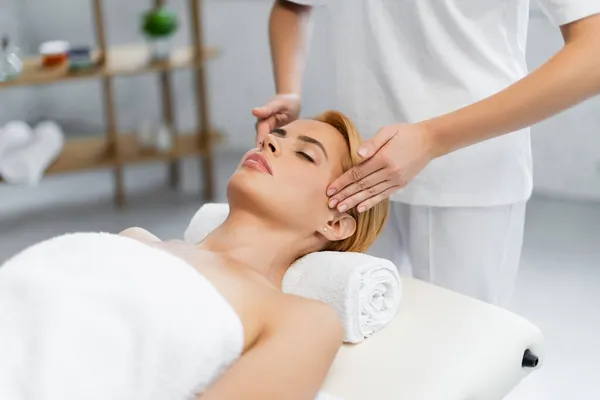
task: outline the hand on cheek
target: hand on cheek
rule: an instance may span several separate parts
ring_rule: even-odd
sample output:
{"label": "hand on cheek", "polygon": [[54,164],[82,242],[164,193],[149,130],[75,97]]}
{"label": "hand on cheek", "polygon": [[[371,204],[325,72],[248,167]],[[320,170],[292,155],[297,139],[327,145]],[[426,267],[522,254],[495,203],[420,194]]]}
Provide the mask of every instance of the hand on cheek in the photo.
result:
{"label": "hand on cheek", "polygon": [[383,200],[396,191],[403,187],[431,161],[433,152],[433,144],[432,135],[419,125],[411,125],[395,124],[383,128],[370,140],[364,143],[358,153],[364,160],[346,172],[330,185],[327,192],[330,208],[337,207],[338,211],[343,212],[357,206],[358,212],[364,212]]}

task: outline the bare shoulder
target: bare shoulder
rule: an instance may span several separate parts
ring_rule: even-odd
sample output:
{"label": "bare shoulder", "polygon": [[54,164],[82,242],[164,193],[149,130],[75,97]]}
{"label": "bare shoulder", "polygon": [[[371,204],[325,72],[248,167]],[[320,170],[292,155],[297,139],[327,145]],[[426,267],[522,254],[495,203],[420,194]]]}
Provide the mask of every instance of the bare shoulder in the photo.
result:
{"label": "bare shoulder", "polygon": [[138,227],[131,227],[119,232],[119,235],[127,237],[141,241],[160,242],[159,238],[145,229]]}
{"label": "bare shoulder", "polygon": [[296,296],[279,293],[279,298],[277,302],[279,310],[277,319],[275,321],[279,327],[284,326],[286,330],[297,330],[303,334],[311,331],[322,339],[339,344],[343,338],[343,327],[341,319],[339,315],[335,309],[323,302],[311,300]]}

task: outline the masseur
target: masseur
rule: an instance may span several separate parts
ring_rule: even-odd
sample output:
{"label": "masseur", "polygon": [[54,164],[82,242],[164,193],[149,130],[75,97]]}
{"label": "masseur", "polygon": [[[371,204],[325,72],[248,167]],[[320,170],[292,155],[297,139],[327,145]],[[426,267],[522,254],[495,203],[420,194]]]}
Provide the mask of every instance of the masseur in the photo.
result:
{"label": "masseur", "polygon": [[[521,254],[526,202],[532,193],[532,162],[528,127],[600,92],[600,0],[538,0],[555,25],[560,26],[566,46],[537,70],[528,75],[525,58],[529,0],[322,0],[327,9],[329,52],[334,58],[337,107],[350,116],[364,135],[375,134],[358,152],[365,160],[328,186],[330,207],[367,209],[388,196],[394,199],[387,231],[369,252],[394,260],[399,266],[407,259],[415,277],[492,303],[506,305],[512,293]],[[297,118],[300,112],[302,76],[307,52],[310,16],[316,0],[275,1],[270,18],[270,39],[277,95],[265,105],[255,109],[259,143],[272,128]]]}

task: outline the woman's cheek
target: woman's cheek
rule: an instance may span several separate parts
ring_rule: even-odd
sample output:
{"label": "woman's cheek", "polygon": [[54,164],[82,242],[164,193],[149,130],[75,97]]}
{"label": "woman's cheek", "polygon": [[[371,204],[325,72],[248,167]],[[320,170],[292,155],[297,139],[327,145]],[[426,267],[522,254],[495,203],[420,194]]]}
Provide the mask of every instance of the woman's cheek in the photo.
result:
{"label": "woman's cheek", "polygon": [[296,182],[303,187],[309,197],[318,196],[326,196],[326,192],[328,183],[323,175],[318,172],[310,173],[305,170],[299,170],[298,173]]}

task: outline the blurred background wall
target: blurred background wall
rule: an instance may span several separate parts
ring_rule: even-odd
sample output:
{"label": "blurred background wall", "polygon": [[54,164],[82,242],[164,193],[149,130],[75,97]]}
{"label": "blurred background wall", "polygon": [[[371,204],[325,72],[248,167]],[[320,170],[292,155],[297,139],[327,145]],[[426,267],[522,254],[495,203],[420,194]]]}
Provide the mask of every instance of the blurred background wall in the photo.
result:
{"label": "blurred background wall", "polygon": [[[243,150],[252,145],[254,135],[251,109],[265,101],[274,92],[267,35],[267,21],[272,0],[205,0],[204,16],[207,44],[219,46],[223,51],[222,56],[211,62],[208,73],[213,123],[227,134],[226,149]],[[536,191],[558,196],[579,199],[600,199],[600,97],[533,127],[534,174]],[[0,91],[0,124],[12,119],[27,119],[30,123],[47,116],[57,120],[70,135],[91,134],[104,132],[99,80],[27,88]],[[78,0],[0,0],[0,25],[26,53],[34,53],[41,42],[53,38],[84,44],[94,43],[91,8],[91,2]],[[159,115],[157,76],[150,75],[116,80],[116,91],[120,130],[135,130],[147,115]],[[317,11],[316,26],[305,85],[304,113],[310,115],[334,106],[330,93],[331,72],[327,62],[327,40],[323,40],[326,18]],[[109,45],[144,43],[138,29],[140,15],[148,6],[148,0],[106,1],[105,10]],[[528,60],[530,69],[535,69],[563,45],[560,33],[548,20],[533,0],[528,45]],[[194,125],[194,105],[189,87],[192,81],[190,71],[175,72],[177,122],[181,129],[188,130]],[[183,25],[175,37],[175,44],[186,44],[189,39],[189,20],[183,19]],[[182,15],[186,6],[185,1],[173,1],[170,5]]]}

